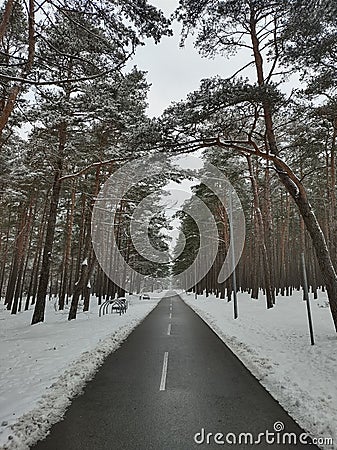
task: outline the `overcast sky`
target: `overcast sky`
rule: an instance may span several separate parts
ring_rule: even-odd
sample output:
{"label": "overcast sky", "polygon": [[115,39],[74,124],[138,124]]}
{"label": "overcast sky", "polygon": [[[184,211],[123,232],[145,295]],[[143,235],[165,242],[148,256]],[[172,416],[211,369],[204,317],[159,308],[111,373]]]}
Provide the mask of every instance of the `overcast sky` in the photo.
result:
{"label": "overcast sky", "polygon": [[[174,37],[164,37],[158,45],[155,45],[152,40],[147,40],[145,46],[138,48],[137,54],[131,63],[148,72],[147,80],[152,84],[149,96],[149,107],[148,112],[151,117],[160,115],[167,106],[173,101],[178,101],[185,97],[190,92],[196,90],[199,86],[201,79],[219,75],[225,77],[229,76],[242,65],[242,61],[239,56],[230,62],[225,57],[219,57],[212,60],[201,57],[193,46],[192,40],[189,40],[184,48],[179,48],[181,24],[174,23]],[[178,0],[150,0],[150,3],[162,10],[168,18],[178,5]]]}

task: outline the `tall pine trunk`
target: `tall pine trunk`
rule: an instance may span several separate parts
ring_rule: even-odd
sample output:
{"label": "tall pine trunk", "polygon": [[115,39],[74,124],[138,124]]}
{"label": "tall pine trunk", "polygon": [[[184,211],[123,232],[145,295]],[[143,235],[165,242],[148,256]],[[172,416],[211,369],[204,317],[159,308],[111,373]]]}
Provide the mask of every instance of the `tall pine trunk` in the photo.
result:
{"label": "tall pine trunk", "polygon": [[260,206],[258,188],[257,182],[254,174],[252,166],[251,157],[247,156],[248,167],[252,186],[254,202],[254,206],[257,223],[257,228],[258,234],[257,238],[258,240],[262,258],[264,277],[264,285],[266,293],[267,307],[269,309],[273,307],[275,302],[275,298],[274,291],[272,287],[271,278],[271,267],[265,239],[265,227],[263,218]]}
{"label": "tall pine trunk", "polygon": [[[91,223],[92,211],[95,199],[99,191],[101,165],[97,167],[95,179],[92,195],[92,199],[85,215],[86,219],[82,221],[85,223],[84,230],[84,238],[85,242],[83,254],[86,256],[81,265],[79,276],[74,287],[73,296],[68,317],[68,321],[76,319],[79,300],[82,293],[84,293],[85,306],[84,309],[86,312],[89,308],[89,302],[90,296],[89,281],[94,268],[96,259],[91,242]],[[83,206],[83,213],[85,209]]]}
{"label": "tall pine trunk", "polygon": [[72,187],[70,211],[68,211],[67,223],[66,224],[66,241],[64,253],[63,266],[63,273],[59,301],[59,309],[62,310],[64,309],[66,293],[68,288],[69,278],[69,273],[71,254],[72,234],[74,218],[75,200],[75,187]]}
{"label": "tall pine trunk", "polygon": [[60,174],[60,170],[57,170],[54,176],[54,181],[51,195],[49,212],[47,224],[46,234],[42,257],[42,264],[40,272],[36,301],[31,324],[35,324],[44,321],[45,306],[49,277],[53,244],[56,224],[57,212],[58,205],[61,187]]}
{"label": "tall pine trunk", "polygon": [[44,321],[46,298],[49,278],[51,262],[52,251],[55,232],[57,213],[58,205],[62,183],[60,179],[61,177],[63,161],[63,157],[66,140],[66,124],[62,123],[59,128],[59,139],[58,158],[51,194],[49,212],[47,223],[45,240],[42,258],[42,265],[40,273],[38,289],[34,311],[31,324],[35,324]]}
{"label": "tall pine trunk", "polygon": [[[299,181],[296,185],[290,178],[288,174],[284,172],[282,167],[275,163],[276,172],[281,182],[285,187],[297,205],[313,244],[324,282],[326,286],[333,320],[337,332],[337,275],[332,262],[323,232],[309,202],[304,186]],[[258,83],[262,88],[265,84],[263,69],[263,62],[258,35],[257,36],[255,11],[251,10],[250,31]],[[274,131],[273,118],[270,102],[266,99],[263,103],[264,120],[265,124],[268,149],[272,155],[278,156],[279,152]]]}

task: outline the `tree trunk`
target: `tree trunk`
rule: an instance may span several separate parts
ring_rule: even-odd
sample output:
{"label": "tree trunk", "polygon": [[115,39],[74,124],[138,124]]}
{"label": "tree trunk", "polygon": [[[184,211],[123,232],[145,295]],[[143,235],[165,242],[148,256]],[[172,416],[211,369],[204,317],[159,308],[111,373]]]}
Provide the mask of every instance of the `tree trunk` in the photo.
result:
{"label": "tree trunk", "polygon": [[72,234],[74,217],[75,201],[75,188],[73,188],[71,195],[71,202],[70,211],[68,211],[68,214],[66,228],[66,242],[64,254],[63,265],[64,263],[62,281],[61,285],[59,301],[59,310],[64,310],[65,298],[68,287],[69,275],[70,260],[71,252]]}
{"label": "tree trunk", "polygon": [[18,255],[19,261],[15,292],[14,293],[14,299],[12,307],[11,314],[16,314],[18,310],[21,311],[21,301],[19,307],[19,299],[21,292],[23,281],[25,265],[25,253],[27,253],[28,246],[29,240],[29,234],[31,229],[33,218],[33,203],[35,199],[32,198],[30,204],[28,218],[26,212],[24,215],[24,225],[22,231],[21,243],[19,248]]}
{"label": "tree trunk", "polygon": [[80,276],[77,282],[76,282],[74,290],[70,308],[68,317],[68,321],[76,319],[77,315],[77,310],[80,297],[83,291],[87,288],[90,277],[93,270],[96,259],[92,249],[90,249],[89,257],[85,259],[81,266],[81,271]]}
{"label": "tree trunk", "polygon": [[[5,300],[5,304],[7,305],[7,309],[10,310],[12,309],[14,295],[17,282],[18,278],[19,270],[21,262],[24,243],[24,231],[26,224],[26,210],[25,212],[26,205],[22,204],[20,205],[21,215],[20,220],[18,225],[16,238],[15,243],[13,259],[10,274],[9,280],[7,286]],[[16,307],[15,310],[16,313]]]}
{"label": "tree trunk", "polygon": [[11,215],[9,211],[8,223],[6,235],[6,239],[4,244],[5,246],[4,251],[3,251],[1,256],[2,262],[1,269],[0,290],[0,299],[1,299],[5,280],[5,276],[7,260],[9,248],[9,239],[11,224]]}
{"label": "tree trunk", "polygon": [[[28,51],[27,60],[21,72],[21,78],[26,78],[32,70],[35,54],[35,4],[34,0],[29,0],[28,7]],[[7,124],[16,104],[18,98],[22,90],[23,85],[22,81],[13,85],[9,93],[8,99],[4,102],[4,106],[0,115],[0,137]],[[8,0],[5,9],[3,19],[0,25],[0,39],[2,39],[6,31],[7,25],[13,8],[14,2],[10,0]]]}
{"label": "tree trunk", "polygon": [[71,305],[68,317],[68,320],[76,319],[78,303],[81,294],[84,293],[84,298],[85,302],[84,307],[84,311],[88,310],[89,306],[90,294],[89,283],[90,277],[93,271],[96,259],[91,242],[91,224],[92,210],[95,199],[99,191],[101,165],[97,167],[94,185],[93,187],[92,198],[86,214],[82,213],[86,219],[83,222],[85,223],[83,232],[84,246],[83,255],[86,255],[86,259],[82,262],[81,269],[78,280],[75,284]]}
{"label": "tree trunk", "polygon": [[[46,298],[49,278],[52,252],[55,231],[57,212],[58,205],[61,187],[60,174],[60,170],[56,171],[54,178],[54,181],[51,196],[48,220],[47,225],[45,241],[42,257],[42,265],[40,273],[39,281],[36,300],[34,311],[32,319],[32,325],[44,321],[45,307]],[[59,162],[60,169],[61,169],[61,163]]]}
{"label": "tree trunk", "polygon": [[[309,202],[303,185],[299,181],[296,185],[294,182],[278,163],[274,164],[278,177],[294,200],[298,207],[312,241],[327,290],[332,315],[336,331],[337,331],[337,277],[336,272],[333,266],[324,235],[316,217]],[[251,13],[250,30],[258,82],[259,86],[264,86],[263,61],[259,46],[259,42],[256,30],[256,22],[255,13],[252,9]],[[271,154],[278,156],[279,153],[274,130],[273,121],[270,103],[268,99],[263,102],[264,118],[268,145]]]}
{"label": "tree trunk", "polygon": [[3,39],[5,35],[6,31],[9,21],[12,11],[14,4],[14,0],[7,0],[6,6],[5,6],[2,20],[0,24],[0,40],[4,40]]}
{"label": "tree trunk", "polygon": [[260,249],[262,256],[263,269],[264,275],[264,285],[266,293],[267,307],[269,309],[273,307],[275,302],[275,297],[273,289],[271,283],[271,268],[267,249],[265,239],[265,227],[260,207],[259,198],[258,188],[257,183],[253,170],[250,156],[246,156],[248,164],[253,193],[255,214],[256,215],[258,236],[257,237],[259,244]]}

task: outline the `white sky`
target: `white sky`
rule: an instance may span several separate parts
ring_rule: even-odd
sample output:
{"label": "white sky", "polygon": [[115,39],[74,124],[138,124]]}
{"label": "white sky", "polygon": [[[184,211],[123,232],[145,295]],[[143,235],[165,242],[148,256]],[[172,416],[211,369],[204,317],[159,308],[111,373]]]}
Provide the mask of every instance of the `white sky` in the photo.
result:
{"label": "white sky", "polygon": [[[213,59],[202,58],[194,47],[192,38],[188,39],[184,48],[179,48],[181,26],[178,22],[174,22],[172,27],[175,34],[171,37],[163,37],[159,44],[155,45],[152,39],[146,40],[144,46],[138,48],[136,55],[129,66],[137,65],[140,69],[148,72],[147,79],[151,86],[148,99],[149,103],[148,111],[149,117],[159,116],[170,103],[185,98],[188,93],[198,89],[200,80],[218,75],[224,78],[231,76],[239,69],[253,59],[249,50],[243,50],[230,59],[220,56]],[[178,6],[178,0],[148,0],[152,4],[162,10],[166,17],[170,16]],[[285,93],[290,94],[292,88],[301,86],[297,76],[292,75],[289,83],[281,88]],[[255,68],[247,68],[241,74],[255,80]]]}
{"label": "white sky", "polygon": [[[145,46],[138,48],[135,58],[132,61],[131,65],[137,65],[140,69],[148,72],[147,79],[152,84],[149,96],[149,104],[148,113],[150,117],[160,115],[167,106],[173,101],[178,101],[185,97],[190,92],[196,90],[199,86],[201,79],[208,78],[216,75],[220,75],[224,77],[232,75],[235,71],[243,65],[241,57],[231,58],[230,62],[223,57],[218,57],[214,59],[210,59],[202,58],[194,47],[190,38],[183,49],[179,47],[181,25],[177,22],[173,24],[174,33],[174,37],[163,37],[158,45],[154,45],[153,40],[147,40]],[[150,3],[161,9],[168,18],[178,5],[178,0],[150,0]]]}
{"label": "white sky", "polygon": [[[192,196],[192,192],[191,188],[199,182],[198,178],[191,180],[186,179],[181,183],[177,183],[173,181],[169,182],[164,189],[168,195],[162,196],[162,204],[165,209],[165,214],[173,228],[168,234],[173,239],[170,243],[170,251],[172,252],[179,234],[180,219],[174,217],[178,210],[181,210],[183,203]],[[200,169],[203,165],[202,160],[197,161],[198,155],[197,153],[192,156],[188,155],[184,155],[175,159],[175,163],[183,169],[188,169],[192,167],[196,170]]]}

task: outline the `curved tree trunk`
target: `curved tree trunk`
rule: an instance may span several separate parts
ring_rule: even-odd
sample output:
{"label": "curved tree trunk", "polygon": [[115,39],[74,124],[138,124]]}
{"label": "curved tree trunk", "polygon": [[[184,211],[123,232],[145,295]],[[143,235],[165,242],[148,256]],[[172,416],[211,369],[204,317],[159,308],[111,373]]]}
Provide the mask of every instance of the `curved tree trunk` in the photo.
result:
{"label": "curved tree trunk", "polygon": [[[327,290],[332,315],[336,331],[337,331],[337,275],[333,265],[323,232],[308,200],[304,186],[299,182],[295,183],[289,176],[289,174],[284,172],[282,167],[276,162],[274,165],[277,175],[297,205],[313,244],[317,258]],[[255,11],[251,9],[250,29],[251,39],[253,50],[258,83],[261,87],[265,85],[265,80],[263,70],[263,62],[258,35],[257,36]],[[272,112],[269,100],[267,99],[263,102],[264,122],[265,122],[268,151],[273,155],[278,156],[279,152],[274,129]]]}

